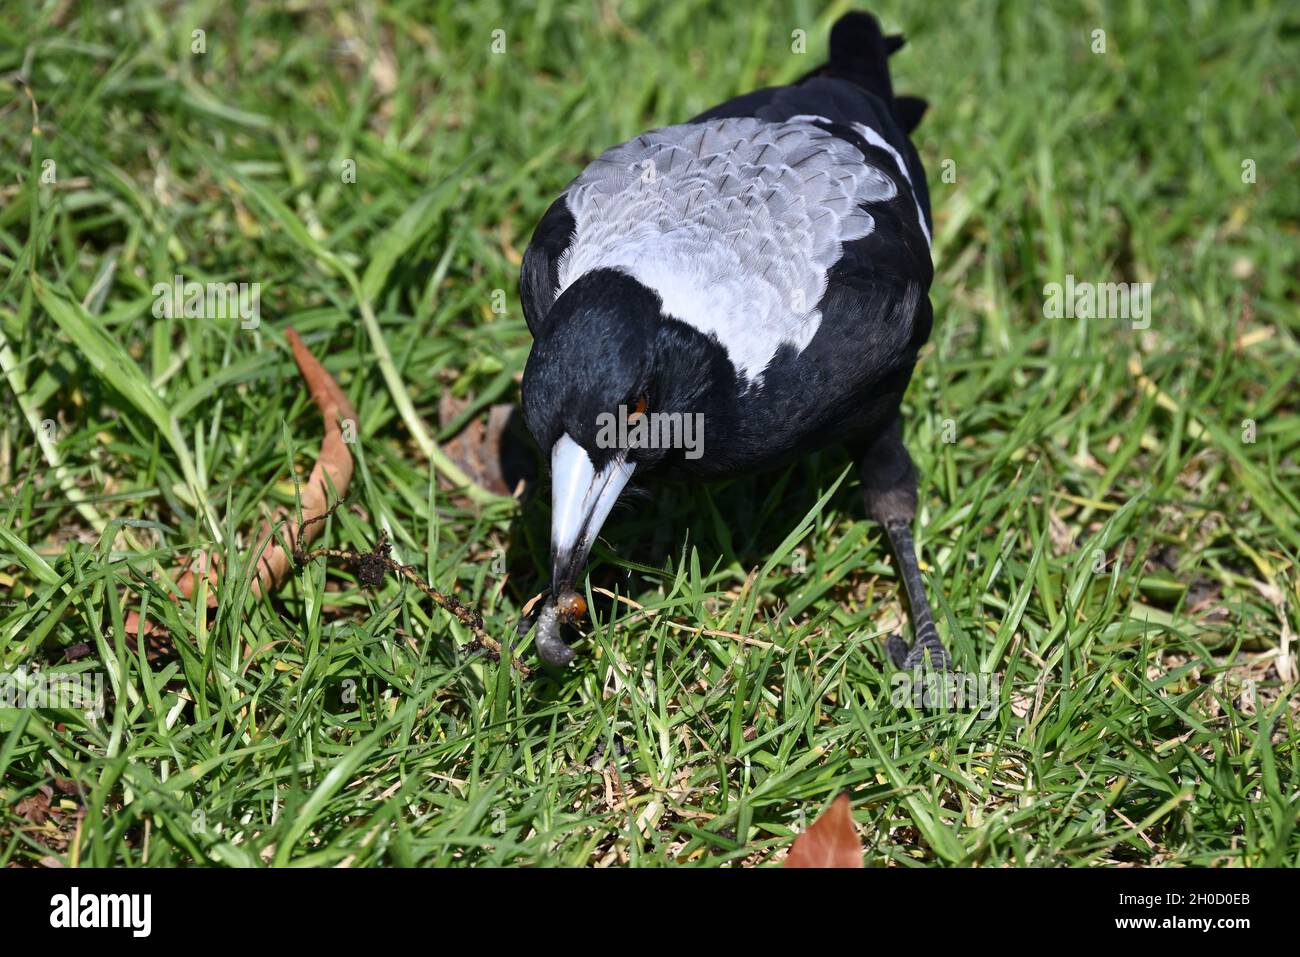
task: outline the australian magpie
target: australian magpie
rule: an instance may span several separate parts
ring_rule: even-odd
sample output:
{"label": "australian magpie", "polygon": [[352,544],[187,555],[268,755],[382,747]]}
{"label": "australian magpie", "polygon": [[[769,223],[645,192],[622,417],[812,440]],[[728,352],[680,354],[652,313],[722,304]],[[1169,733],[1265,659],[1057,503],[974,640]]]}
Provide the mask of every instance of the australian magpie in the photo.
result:
{"label": "australian magpie", "polygon": [[[888,652],[897,666],[950,668],[927,602],[910,528],[916,505],[916,472],[901,439],[900,402],[931,326],[931,216],[925,175],[909,136],[926,109],[924,100],[893,95],[887,60],[904,39],[883,35],[874,16],[859,11],[840,18],[831,31],[829,62],[790,85],[759,90],[730,100],[682,124],[657,128],[606,151],[582,171],[545,213],[522,260],[520,296],[534,341],[521,385],[525,422],[550,461],[552,488],[552,592],[538,619],[537,651],[544,662],[566,666],[574,654],[556,624],[585,614],[585,602],[574,590],[593,543],[623,489],[634,475],[707,481],[767,470],[824,445],[846,446],[859,465],[867,510],[887,531],[908,597],[915,636],[911,647],[893,635]],[[683,422],[702,426],[695,442],[680,442]]]}

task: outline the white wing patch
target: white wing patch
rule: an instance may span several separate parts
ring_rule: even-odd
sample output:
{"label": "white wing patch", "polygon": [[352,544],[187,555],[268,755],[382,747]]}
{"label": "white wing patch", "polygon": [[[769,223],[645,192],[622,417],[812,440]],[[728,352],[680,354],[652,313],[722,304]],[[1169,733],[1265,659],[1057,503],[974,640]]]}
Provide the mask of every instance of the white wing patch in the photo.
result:
{"label": "white wing patch", "polygon": [[729,118],[654,130],[602,154],[569,187],[566,202],[576,224],[573,242],[558,263],[559,292],[593,268],[616,268],[628,273],[661,296],[665,312],[719,339],[742,378],[757,380],[780,346],[788,343],[800,351],[812,340],[822,320],[817,305],[825,291],[828,271],[841,256],[843,243],[867,236],[875,223],[860,204],[891,200],[897,192],[893,179],[863,161],[861,151],[802,118],[773,124],[753,118]]}
{"label": "white wing patch", "polygon": [[[928,247],[932,247],[931,235],[905,162],[897,150],[875,130],[863,124],[855,122],[849,125],[870,145],[883,150],[890,154],[903,178],[912,188],[914,203],[916,207],[918,222]],[[830,119],[817,115],[805,114],[790,118],[790,122],[808,122],[833,123]]]}

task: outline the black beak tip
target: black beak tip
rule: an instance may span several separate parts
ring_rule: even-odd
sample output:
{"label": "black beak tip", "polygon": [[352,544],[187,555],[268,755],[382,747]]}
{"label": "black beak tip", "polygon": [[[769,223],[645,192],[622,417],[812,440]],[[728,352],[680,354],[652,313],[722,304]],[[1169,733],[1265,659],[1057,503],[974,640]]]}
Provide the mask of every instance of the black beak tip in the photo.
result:
{"label": "black beak tip", "polygon": [[573,584],[582,570],[586,557],[585,551],[580,548],[576,550],[563,550],[554,552],[552,558],[551,593],[554,597],[565,594],[573,589]]}

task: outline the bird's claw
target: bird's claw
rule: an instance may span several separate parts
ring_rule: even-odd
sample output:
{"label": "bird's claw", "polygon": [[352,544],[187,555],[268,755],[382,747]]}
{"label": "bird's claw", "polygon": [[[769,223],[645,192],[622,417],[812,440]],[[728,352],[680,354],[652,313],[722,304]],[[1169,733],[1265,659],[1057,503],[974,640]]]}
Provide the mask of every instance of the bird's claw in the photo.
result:
{"label": "bird's claw", "polygon": [[936,638],[927,637],[910,646],[897,634],[890,634],[886,640],[886,652],[892,664],[900,670],[914,670],[928,665],[933,671],[950,672],[953,668],[951,656]]}
{"label": "bird's claw", "polygon": [[906,667],[905,662],[910,650],[908,645],[901,636],[896,633],[892,633],[885,639],[885,647],[888,658],[895,668],[902,669]]}

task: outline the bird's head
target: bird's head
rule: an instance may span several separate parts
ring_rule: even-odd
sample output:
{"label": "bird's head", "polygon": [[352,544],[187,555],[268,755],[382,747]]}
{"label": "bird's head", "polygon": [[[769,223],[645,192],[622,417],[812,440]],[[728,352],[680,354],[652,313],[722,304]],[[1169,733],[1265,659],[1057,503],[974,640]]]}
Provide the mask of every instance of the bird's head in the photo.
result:
{"label": "bird's head", "polygon": [[526,366],[521,390],[525,421],[550,462],[552,483],[552,594],[559,597],[573,588],[602,526],[634,473],[649,472],[669,457],[698,455],[691,447],[647,440],[647,425],[668,422],[680,428],[689,415],[690,440],[702,446],[705,399],[719,371],[730,377],[730,368],[698,333],[662,315],[662,302],[654,292],[623,272],[604,269],[583,274],[558,297],[538,334]]}

